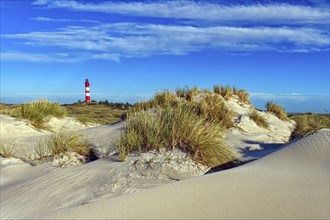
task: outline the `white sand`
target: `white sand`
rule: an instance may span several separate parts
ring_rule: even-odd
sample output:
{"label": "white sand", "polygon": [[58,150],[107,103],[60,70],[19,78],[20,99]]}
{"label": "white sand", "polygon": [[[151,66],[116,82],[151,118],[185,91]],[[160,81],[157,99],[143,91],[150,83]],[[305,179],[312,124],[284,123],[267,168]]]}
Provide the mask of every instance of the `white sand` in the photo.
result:
{"label": "white sand", "polygon": [[259,160],[237,168],[217,173],[162,186],[139,192],[76,208],[63,210],[43,217],[51,219],[326,219],[330,219],[329,170],[329,160],[330,130],[323,130],[301,139],[291,144],[277,152]]}
{"label": "white sand", "polygon": [[70,117],[66,117],[59,119],[54,117],[50,117],[46,123],[50,130],[50,131],[46,130],[39,130],[35,128],[26,120],[17,120],[16,118],[6,115],[0,114],[0,138],[2,139],[7,138],[25,137],[38,136],[51,133],[51,131],[55,132],[62,130],[76,131],[90,127],[89,125],[85,125]]}
{"label": "white sand", "polygon": [[237,150],[242,153],[243,157],[241,160],[245,161],[249,161],[260,158],[273,152],[280,149],[285,144],[289,141],[291,134],[295,127],[295,122],[291,120],[292,121],[282,121],[272,114],[267,112],[259,111],[258,110],[258,114],[264,118],[269,125],[269,130],[258,126],[254,121],[250,119],[250,114],[255,110],[253,106],[245,104],[240,103],[238,99],[232,98],[227,101],[227,106],[233,110],[236,115],[235,120],[235,127],[229,130],[226,136],[226,140],[229,145]]}
{"label": "white sand", "polygon": [[35,143],[42,138],[46,137],[54,132],[63,131],[79,131],[83,129],[91,128],[92,125],[85,125],[70,117],[66,117],[59,119],[54,117],[50,117],[45,124],[49,127],[49,130],[36,129],[26,120],[20,120],[10,116],[6,115],[0,114],[0,140],[5,142],[12,143],[16,144],[16,150],[15,155],[20,158],[22,157],[26,157],[33,154],[34,150]]}
{"label": "white sand", "polygon": [[[329,219],[329,160],[330,130],[323,130],[284,147],[294,126],[293,122],[284,122],[269,113],[260,112],[270,124],[270,129],[259,128],[248,116],[254,108],[249,105],[240,105],[236,99],[231,99],[228,103],[237,115],[236,125],[241,129],[232,128],[226,136],[227,143],[242,152],[243,161],[258,160],[234,169],[190,179],[189,178],[202,175],[207,169],[199,166],[178,152],[158,154],[148,153],[140,157],[130,156],[126,162],[119,162],[113,157],[98,160],[81,166],[65,168],[55,168],[50,164],[45,164],[35,167],[16,159],[1,159],[0,180],[0,219],[28,219],[41,218],[64,219],[139,219],[143,218],[166,219],[205,219],[209,218],[218,219],[308,219]],[[89,128],[69,118],[60,120],[53,118],[49,121],[53,129],[77,130],[88,137],[98,148],[102,156],[110,154],[102,151],[108,149],[111,141],[121,133],[124,123]],[[30,153],[36,141],[50,134],[50,132],[38,131],[23,121],[19,121],[8,116],[1,115],[1,138],[14,141],[20,149],[19,155]]]}

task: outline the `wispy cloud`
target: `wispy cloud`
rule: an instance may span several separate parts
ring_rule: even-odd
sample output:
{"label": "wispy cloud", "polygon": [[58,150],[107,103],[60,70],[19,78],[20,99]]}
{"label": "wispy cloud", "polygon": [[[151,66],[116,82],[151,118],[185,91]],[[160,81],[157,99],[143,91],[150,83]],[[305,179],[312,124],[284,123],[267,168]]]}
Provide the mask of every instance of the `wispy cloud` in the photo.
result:
{"label": "wispy cloud", "polygon": [[[329,34],[317,29],[308,28],[266,27],[230,27],[226,26],[204,27],[199,27],[172,25],[140,24],[133,23],[115,23],[89,27],[81,26],[70,26],[48,31],[32,32],[20,34],[10,34],[2,35],[3,38],[18,39],[23,40],[25,45],[34,46],[42,46],[78,51],[85,53],[94,54],[89,56],[90,59],[108,59],[118,61],[123,57],[139,57],[164,54],[175,55],[181,55],[208,50],[215,50],[227,54],[228,52],[243,53],[258,51],[307,51],[327,49],[329,41]],[[5,57],[11,56],[9,52]],[[38,61],[37,57],[34,61]]]}
{"label": "wispy cloud", "polygon": [[42,17],[34,17],[29,19],[42,22],[79,22],[94,23],[98,23],[100,22],[96,20],[80,19],[60,19],[56,18]]}
{"label": "wispy cloud", "polygon": [[326,99],[329,103],[329,96],[315,95],[307,95],[298,93],[280,94],[260,93],[252,93],[254,92],[250,93],[252,99],[258,99],[268,101],[276,100],[279,101],[292,101],[297,103],[302,102],[304,102],[312,100],[322,100],[326,101]]}
{"label": "wispy cloud", "polygon": [[[105,1],[101,2],[65,0],[36,0],[31,5],[48,9],[62,9],[80,12],[94,12],[158,18],[171,18],[159,24],[155,23],[155,19],[143,19],[143,23],[117,23],[101,24],[94,20],[41,17],[35,17],[30,19],[41,22],[75,22],[75,26],[65,26],[61,28],[10,34],[4,34],[0,37],[7,40],[11,39],[16,45],[20,45],[36,49],[42,47],[52,54],[27,54],[23,52],[15,52],[3,50],[2,59],[7,60],[17,59],[32,62],[75,62],[94,59],[118,61],[123,58],[140,57],[159,55],[183,55],[207,51],[220,53],[231,56],[239,56],[248,55],[254,52],[267,51],[303,53],[322,51],[328,51],[330,33],[328,29],[330,13],[324,5],[314,4],[303,4],[299,5],[268,2],[264,4],[248,3],[248,1],[237,1],[229,3],[225,1],[191,1],[187,0],[169,1],[127,1]],[[57,56],[64,51],[69,56],[63,57]],[[79,22],[89,22],[88,28]]]}
{"label": "wispy cloud", "polygon": [[287,24],[292,23],[302,23],[323,24],[329,22],[329,10],[325,7],[312,7],[304,5],[284,4],[263,4],[259,3],[251,4],[238,4],[235,2],[223,4],[223,2],[218,3],[203,1],[188,1],[184,0],[170,1],[142,2],[141,1],[129,2],[108,1],[97,3],[90,1],[89,3],[85,2],[80,2],[72,0],[65,1],[61,0],[37,0],[32,3],[33,5],[42,6],[49,8],[61,8],[70,10],[120,14],[135,16],[153,17],[162,18],[190,19],[209,20],[216,20],[225,22],[230,21],[250,22],[255,21],[259,23],[268,22],[283,23]]}
{"label": "wispy cloud", "polygon": [[117,55],[109,54],[97,54],[97,55],[90,53],[84,53],[77,55],[79,54],[73,53],[51,53],[47,54],[35,53],[31,53],[16,51],[9,51],[5,52],[0,52],[1,61],[18,61],[25,62],[46,63],[50,63],[54,62],[61,63],[72,63],[84,61],[97,59],[98,60],[104,60],[119,61],[119,59]]}
{"label": "wispy cloud", "polygon": [[27,53],[16,51],[11,51],[9,52],[1,52],[1,60],[6,61],[18,61],[37,62],[41,62],[45,63],[50,62],[72,62],[74,61],[67,58],[67,54],[49,54],[31,53]]}

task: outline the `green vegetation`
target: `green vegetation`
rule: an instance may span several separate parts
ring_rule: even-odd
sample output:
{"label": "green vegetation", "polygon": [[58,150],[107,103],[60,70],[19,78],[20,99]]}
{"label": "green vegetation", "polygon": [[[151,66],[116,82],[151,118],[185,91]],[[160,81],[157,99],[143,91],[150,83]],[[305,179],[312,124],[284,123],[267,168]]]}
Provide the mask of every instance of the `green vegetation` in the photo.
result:
{"label": "green vegetation", "polygon": [[[230,128],[234,126],[233,117],[234,113],[229,109],[227,107],[223,100],[219,95],[206,93],[206,94],[201,95],[198,99],[188,98],[188,100],[194,100],[192,101],[187,101],[187,98],[181,99],[181,100],[173,93],[167,90],[159,92],[149,101],[137,103],[134,107],[130,108],[129,115],[142,111],[147,111],[151,109],[164,108],[171,107],[176,108],[180,105],[184,105],[191,109],[197,116],[201,116],[205,118],[210,121],[214,121],[221,124],[224,128]],[[199,91],[196,89],[192,90],[188,88],[183,91],[190,93],[194,93],[191,91]],[[178,94],[178,89],[175,93]]]}
{"label": "green vegetation", "polygon": [[65,108],[58,103],[52,102],[50,102],[44,99],[40,99],[32,102],[28,102],[21,105],[11,105],[1,104],[0,109],[0,113],[3,114],[7,114],[16,117],[24,119],[26,119],[35,127],[39,129],[48,129],[46,125],[45,126],[46,119],[50,116],[59,117],[59,118],[63,117],[67,115],[67,112]]}
{"label": "green vegetation", "polygon": [[234,93],[233,94],[233,89],[228,85],[225,87],[219,85],[215,85],[213,88],[214,93],[215,93],[221,96],[227,100],[232,97],[233,97]]}
{"label": "green vegetation", "polygon": [[74,132],[66,132],[62,131],[60,132],[52,134],[50,137],[38,141],[35,147],[35,152],[37,156],[37,158],[42,160],[45,159],[53,158],[61,153],[70,152],[75,152],[83,156],[89,156],[90,148],[90,142],[85,138],[79,134]]}
{"label": "green vegetation", "polygon": [[296,122],[296,127],[292,134],[291,135],[291,139],[293,139],[301,137],[314,132],[323,128],[330,128],[330,115],[318,115],[310,113],[309,114],[291,115],[290,118]]}
{"label": "green vegetation", "polygon": [[68,115],[77,118],[81,122],[85,124],[91,123],[100,124],[108,124],[113,123],[119,121],[124,113],[127,112],[129,105],[128,103],[124,104],[125,103],[110,103],[106,101],[103,102],[87,103],[80,102],[69,105],[63,106],[68,110]]}
{"label": "green vegetation", "polygon": [[33,102],[29,102],[22,105],[21,108],[21,113],[18,117],[29,120],[32,125],[37,128],[46,129],[47,129],[47,126],[45,125],[45,121],[47,117],[52,116],[60,118],[66,116],[67,112],[65,108],[63,107],[58,103],[49,102],[49,101],[41,99],[42,100],[37,100]]}
{"label": "green vegetation", "polygon": [[236,92],[233,93],[238,96],[239,100],[243,103],[248,104],[250,104],[250,97],[248,93],[244,90],[239,90]]}
{"label": "green vegetation", "polygon": [[198,87],[195,87],[191,89],[192,88],[187,87],[181,88],[180,87],[176,89],[176,96],[180,98],[184,98],[186,101],[190,102],[194,100],[194,96],[198,95],[199,94],[199,90]]}
{"label": "green vegetation", "polygon": [[22,105],[12,104],[8,104],[0,103],[0,114],[4,114],[13,116],[17,117],[15,116],[19,115],[20,111],[20,106]]}
{"label": "green vegetation", "polygon": [[91,123],[100,124],[108,124],[116,122],[122,119],[122,115],[126,113],[131,105],[128,103],[113,103],[106,100],[92,103],[87,103],[79,101],[73,104],[66,104],[62,106],[58,103],[50,102],[46,100],[36,100],[36,101],[18,105],[4,104],[0,104],[0,114],[5,114],[24,119],[28,119],[33,126],[40,129],[47,129],[47,126],[45,124],[47,117],[52,116],[60,118],[64,116],[69,116],[74,117],[81,122],[85,124]]}
{"label": "green vegetation", "polygon": [[281,120],[286,121],[290,120],[289,119],[286,112],[285,111],[283,107],[270,101],[266,105],[268,113],[269,112],[273,114]]}
{"label": "green vegetation", "polygon": [[195,161],[210,167],[214,167],[218,165],[223,164],[236,159],[235,154],[231,149],[224,144],[221,138],[224,130],[220,124],[209,120],[205,117],[199,116],[190,108],[185,105],[180,105],[176,107],[157,108],[154,112],[140,112],[136,113],[127,121],[126,128],[126,132],[122,134],[120,138],[116,144],[119,150],[120,159],[124,160],[127,154],[133,152],[146,152],[154,149],[159,150],[163,148],[170,150],[178,148],[185,152],[189,153]]}
{"label": "green vegetation", "polygon": [[232,87],[232,88],[228,85],[225,87],[219,85],[215,85],[213,88],[214,93],[215,93],[221,96],[225,99],[227,100],[232,97],[237,96],[241,103],[250,104],[250,97],[248,93],[244,90],[240,89],[239,91],[236,87]]}
{"label": "green vegetation", "polygon": [[14,155],[16,152],[16,145],[10,140],[0,140],[0,156],[5,158],[9,158],[14,157]]}
{"label": "green vegetation", "polygon": [[269,127],[269,125],[267,121],[255,110],[251,113],[250,118],[250,119],[254,121],[259,127],[262,127],[268,129]]}
{"label": "green vegetation", "polygon": [[170,107],[174,106],[178,101],[178,100],[177,96],[168,90],[163,90],[165,91],[157,92],[156,94],[153,98],[152,103],[153,106]]}
{"label": "green vegetation", "polygon": [[234,125],[233,118],[234,114],[230,109],[229,110],[221,97],[215,94],[206,94],[205,96],[201,97],[199,101],[188,103],[188,107],[189,105],[195,113],[199,116],[206,117],[209,121],[213,121],[219,124],[228,129],[229,128],[234,127]]}
{"label": "green vegetation", "polygon": [[150,101],[138,103],[129,110],[128,118],[126,126],[126,130],[121,136],[116,145],[118,149],[121,160],[125,159],[126,155],[132,152],[146,152],[154,149],[159,150],[164,148],[168,150],[172,150],[178,148],[191,155],[194,160],[211,167],[226,163],[235,159],[235,153],[223,143],[222,136],[226,129],[234,126],[233,119],[233,112],[227,108],[222,97],[216,94],[202,93],[196,87],[192,89],[186,88],[178,88],[175,94],[167,90],[157,93]]}

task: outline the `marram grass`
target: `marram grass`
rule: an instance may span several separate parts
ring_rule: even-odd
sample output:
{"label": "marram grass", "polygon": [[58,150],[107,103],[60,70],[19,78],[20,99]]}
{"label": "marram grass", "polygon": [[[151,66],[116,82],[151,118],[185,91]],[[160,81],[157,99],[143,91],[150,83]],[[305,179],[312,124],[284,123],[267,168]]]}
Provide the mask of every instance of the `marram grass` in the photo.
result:
{"label": "marram grass", "polygon": [[139,112],[129,118],[126,125],[125,131],[118,140],[116,144],[121,160],[125,159],[127,154],[134,152],[146,152],[154,149],[159,150],[164,148],[168,150],[172,150],[176,148],[188,153],[194,160],[206,166],[213,167],[223,164],[236,159],[236,155],[234,151],[223,142],[222,137],[224,130],[221,125],[212,121],[208,121],[205,117],[199,116],[190,108],[186,106],[181,105],[175,108],[170,107],[164,108],[160,108],[153,112]]}
{"label": "marram grass", "polygon": [[190,104],[188,104],[194,111],[197,115],[204,117],[209,121],[213,121],[217,123],[228,129],[229,128],[234,127],[233,116],[234,115],[233,111],[228,108],[223,100],[219,95],[213,94],[206,94],[205,96],[201,97],[199,101],[194,102]]}
{"label": "marram grass", "polygon": [[269,124],[264,117],[261,116],[258,112],[259,111],[254,110],[250,115],[250,119],[254,121],[259,127],[262,127],[267,129],[269,128]]}
{"label": "marram grass", "polygon": [[296,126],[294,131],[293,131],[291,135],[291,139],[293,139],[301,137],[312,133],[318,130],[325,128],[330,128],[330,116],[328,115],[326,115],[304,114],[306,115],[294,116],[290,117],[296,122]]}
{"label": "marram grass", "polygon": [[0,140],[0,156],[4,158],[8,158],[15,157],[16,149],[17,151],[15,143],[11,140]]}
{"label": "marram grass", "polygon": [[269,112],[273,114],[281,120],[286,121],[290,120],[289,119],[286,112],[285,111],[283,107],[270,101],[266,105],[268,113]]}
{"label": "marram grass", "polygon": [[67,110],[62,106],[58,103],[52,102],[42,99],[33,102],[29,102],[22,105],[21,108],[20,114],[18,116],[24,119],[27,119],[34,127],[43,129],[47,129],[47,126],[45,125],[45,121],[47,117],[52,116],[60,118],[66,116],[67,114]]}
{"label": "marram grass", "polygon": [[35,151],[37,158],[41,159],[48,158],[53,158],[61,153],[71,152],[75,152],[83,156],[89,156],[90,148],[90,142],[85,137],[75,132],[61,131],[52,135],[37,142],[35,147]]}

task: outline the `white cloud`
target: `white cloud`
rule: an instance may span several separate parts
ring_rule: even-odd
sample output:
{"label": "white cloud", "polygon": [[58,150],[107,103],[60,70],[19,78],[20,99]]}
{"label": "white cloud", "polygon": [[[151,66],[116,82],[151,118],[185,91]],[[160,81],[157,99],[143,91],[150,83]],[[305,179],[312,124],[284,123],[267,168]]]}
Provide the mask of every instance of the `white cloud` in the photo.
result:
{"label": "white cloud", "polygon": [[45,6],[49,8],[62,8],[70,10],[109,13],[136,16],[166,18],[187,19],[214,20],[226,22],[229,21],[251,22],[251,21],[260,23],[271,22],[286,24],[295,23],[302,24],[306,23],[317,24],[325,24],[329,22],[329,17],[330,13],[326,7],[312,7],[303,5],[281,4],[254,4],[244,5],[235,3],[231,5],[218,4],[213,2],[201,1],[167,1],[145,2],[138,1],[134,2],[113,2],[109,1],[98,3],[91,1],[92,3],[80,2],[71,0],[67,1],[59,0],[38,0],[32,3],[34,5],[41,6]]}
{"label": "white cloud", "polygon": [[324,100],[329,99],[329,96],[311,95],[306,95],[298,93],[280,94],[261,93],[254,93],[252,92],[248,94],[250,94],[251,98],[256,99],[268,101],[276,100],[281,101],[291,101],[299,103],[300,102],[304,102],[317,99]]}
{"label": "white cloud", "polygon": [[98,23],[100,22],[95,20],[81,19],[61,19],[45,17],[34,17],[29,19],[42,22],[79,22],[94,23]]}
{"label": "white cloud", "polygon": [[6,61],[18,61],[37,62],[42,62],[44,63],[57,61],[55,62],[72,62],[72,60],[66,59],[66,57],[62,55],[58,54],[49,55],[45,54],[35,53],[28,53],[13,51],[9,51],[11,52],[1,52],[0,57],[1,55],[1,60]]}
{"label": "white cloud", "polygon": [[1,61],[16,61],[27,62],[48,63],[52,62],[65,63],[71,63],[83,61],[88,60],[98,59],[115,61],[118,62],[119,60],[118,56],[114,54],[107,54],[95,55],[91,53],[84,53],[77,55],[78,54],[58,53],[43,54],[37,53],[28,53],[17,51],[5,51],[0,53]]}
{"label": "white cloud", "polygon": [[[2,35],[3,38],[18,39],[23,40],[25,45],[44,47],[51,47],[55,50],[63,49],[73,51],[83,60],[90,59],[102,59],[118,61],[123,57],[140,57],[165,54],[174,55],[180,55],[209,50],[214,50],[228,54],[232,53],[236,55],[240,53],[245,54],[249,52],[260,51],[285,51],[287,52],[327,50],[329,41],[329,35],[318,29],[308,28],[266,27],[231,27],[225,26],[203,27],[199,27],[172,25],[141,24],[133,23],[115,23],[113,24],[96,25],[91,27],[79,26],[70,26],[53,30],[47,31],[32,32],[20,34],[10,34]],[[25,60],[30,61],[37,61],[42,60],[45,56],[37,55],[39,56],[26,57]],[[5,58],[7,58],[12,54],[5,54]],[[84,57],[84,53],[88,54]]]}

